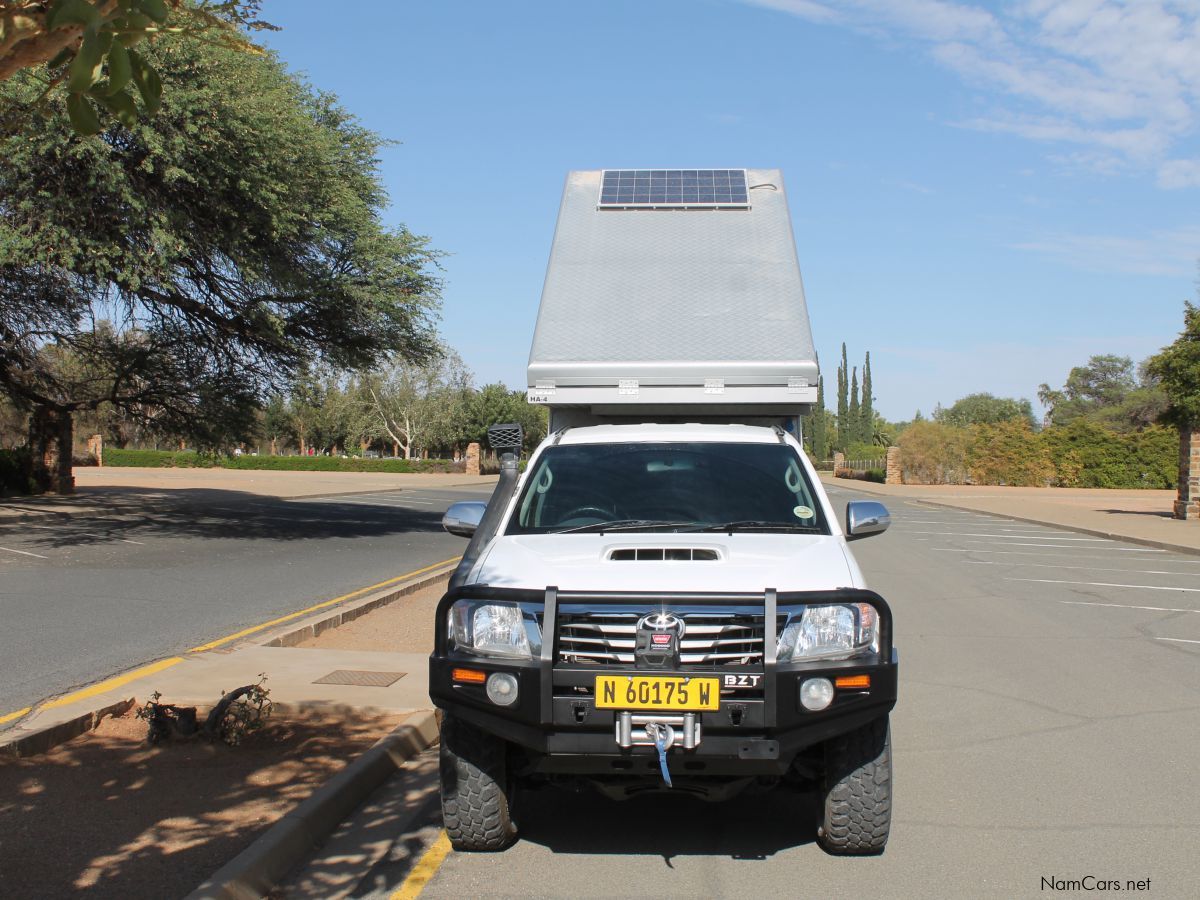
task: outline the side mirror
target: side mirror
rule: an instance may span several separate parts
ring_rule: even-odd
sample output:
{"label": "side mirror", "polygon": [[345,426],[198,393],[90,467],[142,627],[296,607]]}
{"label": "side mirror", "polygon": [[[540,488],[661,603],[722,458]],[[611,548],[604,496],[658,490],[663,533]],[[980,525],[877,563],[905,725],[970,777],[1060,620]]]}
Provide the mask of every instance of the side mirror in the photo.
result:
{"label": "side mirror", "polygon": [[891,521],[889,512],[883,504],[873,501],[852,501],[847,504],[846,513],[846,540],[854,540],[882,533],[890,526]]}
{"label": "side mirror", "polygon": [[487,506],[486,502],[474,501],[464,501],[452,504],[443,516],[442,521],[443,528],[451,534],[467,538],[472,537],[480,524]]}

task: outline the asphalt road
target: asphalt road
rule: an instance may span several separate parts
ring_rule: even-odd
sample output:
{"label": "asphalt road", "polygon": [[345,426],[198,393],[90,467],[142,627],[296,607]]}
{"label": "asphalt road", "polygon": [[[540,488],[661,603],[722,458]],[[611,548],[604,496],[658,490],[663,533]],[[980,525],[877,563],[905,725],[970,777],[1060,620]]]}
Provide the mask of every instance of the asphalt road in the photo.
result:
{"label": "asphalt road", "polygon": [[[1200,724],[1200,558],[977,514],[899,502],[888,534],[853,545],[872,586],[887,597],[894,611],[901,662],[900,702],[893,716],[895,791],[891,842],[878,858],[842,859],[826,856],[813,841],[813,796],[780,792],[715,804],[662,795],[619,803],[587,793],[538,792],[524,798],[523,840],[503,854],[449,854],[428,884],[422,898],[495,897],[1029,897],[1131,894],[1160,898],[1200,896],[1200,794],[1195,781]],[[354,896],[386,897],[400,885],[437,831],[436,807],[368,876]],[[838,506],[855,495],[841,488],[830,490]],[[1073,879],[1091,890],[1063,889]]]}
{"label": "asphalt road", "polygon": [[168,502],[160,492],[148,492],[145,501],[103,513],[0,524],[0,716],[158,658],[163,658],[331,598],[461,554],[466,542],[441,531],[439,518],[451,501],[488,498],[493,487],[441,488],[280,500],[240,492],[198,491]]}

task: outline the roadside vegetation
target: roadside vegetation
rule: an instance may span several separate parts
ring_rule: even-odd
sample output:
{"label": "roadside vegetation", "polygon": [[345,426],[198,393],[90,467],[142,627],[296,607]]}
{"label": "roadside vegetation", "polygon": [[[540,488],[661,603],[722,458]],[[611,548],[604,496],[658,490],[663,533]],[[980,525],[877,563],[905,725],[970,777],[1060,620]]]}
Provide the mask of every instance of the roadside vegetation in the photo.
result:
{"label": "roadside vegetation", "polygon": [[[867,480],[883,481],[887,447],[899,446],[904,482],[918,484],[972,484],[1106,488],[1175,488],[1178,481],[1181,424],[1189,420],[1171,396],[1187,398],[1195,389],[1187,379],[1200,383],[1200,360],[1192,360],[1188,352],[1199,353],[1200,341],[1188,340],[1186,330],[1180,341],[1136,367],[1128,356],[1097,355],[1069,372],[1061,388],[1042,383],[1037,396],[1048,412],[1039,422],[1030,400],[977,393],[962,397],[947,407],[937,406],[928,419],[918,411],[910,422],[889,423],[872,410],[869,353],[863,362],[861,388],[857,367],[847,367],[845,347],[838,371],[837,414],[825,409],[823,384],[819,386],[819,411],[805,419],[806,445],[813,458],[828,467],[833,452],[843,452],[849,467]],[[1196,311],[1188,305],[1189,328],[1200,329]]]}

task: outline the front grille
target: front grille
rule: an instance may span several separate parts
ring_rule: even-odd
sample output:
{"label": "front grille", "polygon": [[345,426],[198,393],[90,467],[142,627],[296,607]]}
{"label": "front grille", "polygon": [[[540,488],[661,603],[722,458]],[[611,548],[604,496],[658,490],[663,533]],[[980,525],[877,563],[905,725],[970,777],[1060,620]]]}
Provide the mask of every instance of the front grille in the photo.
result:
{"label": "front grille", "polygon": [[[683,666],[734,666],[761,665],[763,660],[764,618],[761,612],[683,608],[671,607],[669,611],[681,617],[686,625],[680,648],[680,661]],[[604,666],[633,666],[637,623],[643,616],[659,609],[617,610],[613,609],[572,611],[569,607],[560,611],[558,618],[558,660],[562,663]],[[778,616],[777,634],[782,630],[787,616]]]}

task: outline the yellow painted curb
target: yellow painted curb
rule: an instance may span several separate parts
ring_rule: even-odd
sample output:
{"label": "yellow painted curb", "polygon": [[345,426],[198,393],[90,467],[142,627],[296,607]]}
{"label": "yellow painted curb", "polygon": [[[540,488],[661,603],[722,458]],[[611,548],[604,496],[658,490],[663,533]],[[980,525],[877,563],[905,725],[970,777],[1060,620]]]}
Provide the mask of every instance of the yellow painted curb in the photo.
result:
{"label": "yellow painted curb", "polygon": [[453,563],[457,563],[462,557],[455,557],[431,565],[351,592],[346,594],[314,605],[307,608],[192,648],[187,652],[201,652],[215,648],[266,629],[298,618],[353,598],[388,586]]}
{"label": "yellow painted curb", "polygon": [[443,829],[436,840],[418,862],[400,887],[390,896],[390,900],[415,900],[433,878],[452,849],[447,833]]}
{"label": "yellow painted curb", "polygon": [[20,710],[0,716],[0,724],[3,724],[23,716],[32,711],[32,707],[27,707]]}
{"label": "yellow painted curb", "polygon": [[164,670],[182,662],[182,657],[174,657],[144,666],[122,675],[111,678],[75,692],[48,701],[42,705],[40,709],[49,709],[64,706],[82,700],[87,699],[117,688],[141,678]]}

